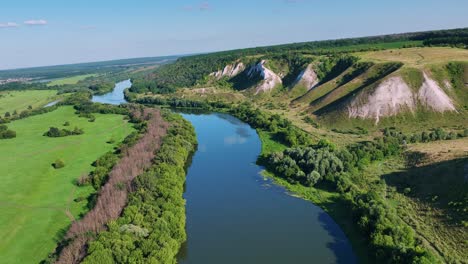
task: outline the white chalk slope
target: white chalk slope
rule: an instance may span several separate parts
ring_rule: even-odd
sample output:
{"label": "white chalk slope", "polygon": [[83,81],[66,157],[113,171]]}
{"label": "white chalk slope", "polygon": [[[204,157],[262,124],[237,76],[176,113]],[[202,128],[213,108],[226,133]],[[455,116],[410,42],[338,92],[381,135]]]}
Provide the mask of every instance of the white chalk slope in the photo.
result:
{"label": "white chalk slope", "polygon": [[378,85],[370,94],[362,92],[355,97],[350,103],[347,108],[349,118],[364,118],[375,119],[377,124],[381,117],[393,116],[405,111],[409,111],[413,112],[416,108],[418,101],[423,107],[438,112],[457,111],[451,99],[435,81],[430,79],[428,75],[424,72],[424,81],[418,92],[414,93],[400,76],[394,76],[389,78]]}
{"label": "white chalk slope", "polygon": [[262,59],[262,61],[251,67],[247,73],[247,74],[249,78],[253,78],[258,75],[262,77],[263,80],[255,87],[255,93],[256,95],[262,92],[266,92],[270,91],[275,88],[278,84],[282,84],[282,79],[276,74],[265,66],[266,61]]}
{"label": "white chalk slope", "polygon": [[244,70],[245,70],[245,65],[241,62],[236,62],[238,63],[226,65],[223,69],[216,72],[211,73],[210,76],[213,76],[218,80],[222,79],[224,77],[230,77],[228,78],[234,77],[240,73]]}
{"label": "white chalk slope", "polygon": [[320,82],[316,73],[313,69],[312,65],[308,65],[307,68],[302,71],[294,82],[293,87],[299,85],[306,87],[307,91],[311,90],[313,88]]}
{"label": "white chalk slope", "polygon": [[415,107],[415,103],[413,94],[411,90],[401,77],[398,76],[392,77],[383,82],[369,95],[361,93],[354,99],[348,107],[348,111],[349,117],[355,118],[357,117],[374,119],[379,122],[380,117],[395,115],[405,108],[412,111]]}
{"label": "white chalk slope", "polygon": [[451,111],[456,111],[456,110],[451,99],[443,90],[434,80],[430,79],[426,73],[424,73],[424,81],[422,86],[418,93],[418,98],[422,104],[438,112]]}

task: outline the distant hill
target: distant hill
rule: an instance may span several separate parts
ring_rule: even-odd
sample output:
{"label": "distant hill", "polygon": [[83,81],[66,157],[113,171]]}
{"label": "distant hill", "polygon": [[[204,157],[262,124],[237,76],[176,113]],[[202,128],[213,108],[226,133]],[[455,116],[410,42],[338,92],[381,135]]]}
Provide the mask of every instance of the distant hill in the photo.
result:
{"label": "distant hill", "polygon": [[173,62],[181,56],[166,56],[162,57],[158,57],[136,58],[107,61],[73,64],[39,67],[18,69],[6,70],[0,70],[0,79],[17,78],[31,78],[39,80],[44,79],[53,79],[71,76],[72,75],[94,74],[96,73],[113,71],[125,69],[131,67],[149,65]]}

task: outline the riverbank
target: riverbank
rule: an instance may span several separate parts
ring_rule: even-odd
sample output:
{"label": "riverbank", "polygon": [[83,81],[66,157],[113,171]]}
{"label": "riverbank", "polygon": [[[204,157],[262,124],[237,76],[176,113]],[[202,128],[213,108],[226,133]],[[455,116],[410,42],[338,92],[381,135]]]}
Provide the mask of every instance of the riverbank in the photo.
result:
{"label": "riverbank", "polygon": [[[349,207],[349,203],[338,193],[290,183],[283,178],[267,170],[263,170],[262,175],[270,179],[276,184],[283,187],[294,196],[305,200],[311,202],[327,212],[340,227],[346,235],[350,242],[356,255],[361,264],[372,263],[368,255],[369,248],[366,241],[356,229],[356,226],[350,220],[352,217],[352,212]],[[282,151],[288,148],[287,146],[275,140],[269,132],[260,129],[256,129],[262,143],[262,156],[265,156],[271,153]],[[261,166],[262,164],[261,158],[257,161]]]}
{"label": "riverbank", "polygon": [[[365,166],[352,169],[343,175],[330,177],[326,176],[324,181],[319,184],[309,187],[288,175],[292,172],[287,168],[283,168],[288,174],[284,175],[277,175],[270,171],[264,171],[263,174],[299,197],[310,201],[319,206],[332,216],[344,231],[351,242],[356,253],[360,258],[361,263],[374,263],[378,260],[383,261],[387,258],[400,263],[441,263],[443,259],[452,258],[448,255],[444,256],[426,239],[422,233],[417,232],[418,226],[410,226],[405,217],[410,212],[405,212],[404,208],[398,206],[398,202],[393,198],[398,196],[398,192],[387,183],[386,175],[390,175],[401,168],[401,160],[398,165],[393,161],[399,158],[399,154],[375,159],[365,152],[371,153],[376,150],[372,146],[369,150],[360,149],[361,154],[358,154],[358,164],[360,163],[363,155],[369,158]],[[274,170],[275,165],[269,164],[267,160],[271,160],[271,157],[281,157],[290,153],[293,157],[305,150],[300,148],[283,151],[268,149],[269,143],[263,150],[264,155],[258,162]],[[390,245],[405,245],[406,249],[397,251]],[[300,159],[286,161],[289,163],[305,165]],[[395,147],[390,146],[383,148],[384,152]],[[261,131],[260,135],[268,135]],[[269,153],[276,153],[270,157]],[[272,140],[267,138],[262,141]],[[383,141],[391,140],[387,138]]]}

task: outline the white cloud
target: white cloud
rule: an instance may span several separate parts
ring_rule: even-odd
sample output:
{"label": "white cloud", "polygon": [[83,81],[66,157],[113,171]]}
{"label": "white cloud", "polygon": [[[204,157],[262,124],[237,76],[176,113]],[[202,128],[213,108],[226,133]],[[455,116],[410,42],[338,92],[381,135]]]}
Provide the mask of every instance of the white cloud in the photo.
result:
{"label": "white cloud", "polygon": [[210,10],[211,8],[210,4],[207,2],[202,2],[199,7],[199,8],[201,11]]}
{"label": "white cloud", "polygon": [[209,2],[205,1],[206,2],[202,2],[197,5],[188,5],[182,6],[182,9],[186,11],[195,11],[193,10],[206,11],[211,10],[212,8]]}
{"label": "white cloud", "polygon": [[12,28],[20,26],[16,23],[12,22],[8,22],[4,23],[0,23],[0,28]]}
{"label": "white cloud", "polygon": [[224,138],[224,144],[227,145],[232,145],[243,144],[247,142],[247,139],[244,137],[243,137],[236,135],[232,135],[234,136],[229,136]]}
{"label": "white cloud", "polygon": [[40,19],[38,20],[29,20],[23,22],[25,23],[23,24],[32,26],[41,25],[47,25],[48,22],[46,20]]}

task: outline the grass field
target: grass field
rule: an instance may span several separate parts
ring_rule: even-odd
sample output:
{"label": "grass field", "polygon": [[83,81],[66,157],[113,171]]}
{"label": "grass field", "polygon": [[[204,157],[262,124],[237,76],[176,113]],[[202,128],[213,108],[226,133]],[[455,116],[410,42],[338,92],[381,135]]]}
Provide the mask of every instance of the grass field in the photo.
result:
{"label": "grass field", "polygon": [[261,130],[257,130],[259,136],[262,143],[262,150],[261,154],[263,155],[268,154],[274,152],[279,152],[284,150],[288,147],[275,140],[274,141],[272,133],[265,131]]}
{"label": "grass field", "polygon": [[[18,133],[16,139],[0,140],[0,168],[2,180],[0,187],[0,255],[0,263],[37,263],[47,257],[48,253],[52,252],[58,240],[71,222],[87,210],[87,199],[94,190],[90,187],[76,187],[74,183],[77,178],[92,171],[92,164],[98,157],[111,150],[128,134],[134,129],[119,115],[104,115],[96,114],[96,122],[90,122],[85,118],[79,118],[71,107],[62,107],[52,112],[12,122],[7,126]],[[76,126],[85,130],[83,135],[58,138],[51,138],[43,136],[50,126],[61,127],[67,120],[70,124],[71,130]],[[59,158],[65,162],[65,167],[57,170],[50,165]],[[110,139],[114,139],[116,143],[111,144],[107,143]]]}
{"label": "grass field", "polygon": [[90,77],[94,77],[98,75],[96,74],[86,74],[82,75],[79,75],[61,79],[54,80],[48,83],[47,86],[63,85],[72,84],[76,84],[80,81]]}
{"label": "grass field", "polygon": [[396,61],[403,62],[406,66],[419,67],[430,64],[446,63],[452,61],[468,61],[468,50],[459,48],[439,47],[427,47],[423,48],[418,48],[396,49],[377,51],[356,53],[356,55],[366,60],[377,62],[392,62]]}
{"label": "grass field", "polygon": [[34,108],[42,107],[48,103],[53,101],[57,99],[57,91],[53,90],[28,90],[26,91],[10,91],[0,92],[0,115],[3,116],[8,111],[11,115],[15,109],[18,113],[18,115],[21,111],[26,110],[30,105]]}

